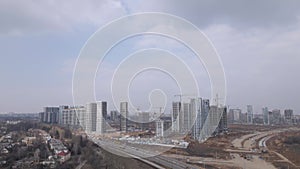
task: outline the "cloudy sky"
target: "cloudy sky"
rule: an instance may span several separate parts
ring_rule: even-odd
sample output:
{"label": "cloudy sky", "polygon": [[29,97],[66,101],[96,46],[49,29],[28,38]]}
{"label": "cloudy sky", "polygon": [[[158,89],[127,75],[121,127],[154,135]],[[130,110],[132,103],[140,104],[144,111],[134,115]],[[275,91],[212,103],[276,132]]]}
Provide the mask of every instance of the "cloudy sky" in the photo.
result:
{"label": "cloudy sky", "polygon": [[[197,26],[212,42],[219,54],[223,64],[227,83],[227,104],[231,107],[237,107],[245,109],[247,104],[253,104],[255,112],[261,112],[261,107],[266,106],[270,109],[280,109],[291,108],[300,113],[300,75],[299,71],[300,61],[300,2],[296,0],[290,0],[282,1],[278,0],[248,1],[241,0],[237,1],[231,0],[221,2],[216,0],[204,1],[199,0],[191,1],[176,1],[172,0],[160,1],[141,1],[129,0],[120,1],[104,0],[100,1],[92,0],[83,2],[78,0],[72,1],[54,1],[50,0],[40,1],[31,0],[23,1],[1,0],[0,5],[0,75],[1,79],[0,98],[0,112],[40,112],[43,106],[51,105],[72,104],[72,76],[75,63],[81,49],[90,36],[103,25],[122,16],[143,12],[160,12],[169,13],[184,18]],[[118,46],[108,54],[104,63],[97,72],[96,87],[96,93],[97,99],[110,101],[109,90],[109,80],[119,62],[129,54],[139,49],[157,47],[175,52],[180,48],[178,55],[182,57],[195,73],[201,84],[200,90],[204,97],[210,98],[209,79],[203,67],[192,59],[193,55],[178,43],[164,37],[144,36],[129,39]],[[167,93],[176,93],[178,89],[170,77],[158,72],[144,72],[144,75],[136,78],[130,93],[134,103],[142,108],[147,107],[147,91],[159,87],[165,89]]]}

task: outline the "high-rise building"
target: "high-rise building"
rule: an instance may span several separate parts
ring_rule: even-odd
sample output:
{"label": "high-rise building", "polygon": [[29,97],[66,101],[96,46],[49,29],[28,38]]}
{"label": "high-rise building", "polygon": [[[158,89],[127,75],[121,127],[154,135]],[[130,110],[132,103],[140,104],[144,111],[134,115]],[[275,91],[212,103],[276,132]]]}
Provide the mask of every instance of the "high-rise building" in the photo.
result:
{"label": "high-rise building", "polygon": [[209,122],[209,133],[214,133],[217,128],[219,124],[220,119],[222,115],[220,111],[219,110],[218,106],[214,105],[212,105],[211,107],[210,105],[209,117],[208,115],[209,119],[208,118]]}
{"label": "high-rise building", "polygon": [[247,105],[247,123],[249,124],[253,124],[253,106],[251,105]]}
{"label": "high-rise building", "polygon": [[[210,103],[208,99],[202,99],[200,100],[199,101],[199,110],[198,115],[200,112],[200,121],[202,122],[195,122],[195,124],[200,123],[200,133],[201,134],[197,133],[194,138],[200,141],[201,140],[203,140],[211,136],[210,130],[211,131],[210,115]],[[199,120],[198,116],[197,119],[198,120]],[[198,130],[199,132],[199,129]]]}
{"label": "high-rise building", "polygon": [[76,113],[76,115],[78,119],[79,124],[82,128],[82,129],[86,130],[86,108],[83,106],[78,106],[75,111]]}
{"label": "high-rise building", "polygon": [[44,122],[45,117],[45,113],[44,112],[40,112],[39,115],[40,122]]}
{"label": "high-rise building", "polygon": [[221,117],[218,127],[218,133],[222,132],[227,131],[228,127],[227,122],[227,108],[225,107],[220,107],[218,108],[221,113]]}
{"label": "high-rise building", "polygon": [[202,99],[200,98],[196,99],[191,99],[190,103],[191,105],[192,122],[192,137],[197,140],[201,139],[200,138],[201,128],[201,111]]}
{"label": "high-rise building", "polygon": [[65,125],[79,125],[79,122],[78,117],[76,113],[76,111],[77,107],[68,107],[70,108],[63,109],[62,112],[62,123]]}
{"label": "high-rise building", "polygon": [[156,136],[159,137],[164,137],[164,121],[160,119],[159,119],[157,120],[156,121]]}
{"label": "high-rise building", "polygon": [[89,132],[95,132],[96,130],[97,113],[97,103],[87,103],[86,108],[86,131]]}
{"label": "high-rise building", "polygon": [[114,110],[110,112],[110,120],[112,121],[116,121],[118,118],[118,111]]}
{"label": "high-rise building", "polygon": [[183,113],[179,114],[182,116],[182,120],[180,124],[180,129],[181,131],[179,132],[185,133],[189,132],[191,129],[192,121],[191,108],[191,104],[189,103],[183,103],[182,109],[184,110],[180,111]]}
{"label": "high-rise building", "polygon": [[292,119],[293,117],[293,110],[289,109],[285,109],[287,110],[284,110],[284,118],[287,119]]}
{"label": "high-rise building", "polygon": [[98,101],[100,102],[87,103],[86,108],[86,117],[84,120],[86,132],[95,132],[98,134],[102,134],[106,131],[105,127],[106,125],[105,121],[107,117],[107,103],[104,101]]}
{"label": "high-rise building", "polygon": [[275,125],[277,125],[281,123],[281,116],[280,109],[273,109],[271,114],[269,114],[269,118],[270,124]]}
{"label": "high-rise building", "polygon": [[217,134],[219,133],[227,130],[227,108],[224,106],[218,106],[214,105],[210,106],[210,109],[208,117],[209,122],[208,125],[206,125],[204,126],[208,128],[207,137],[209,137],[211,133],[212,135],[213,133]]}
{"label": "high-rise building", "polygon": [[139,111],[138,113],[137,122],[139,123],[137,123],[142,130],[145,130],[149,128],[150,117],[150,113],[149,112],[145,112]]}
{"label": "high-rise building", "polygon": [[287,110],[284,110],[284,117],[285,123],[290,124],[294,123],[293,122],[293,118],[294,114],[293,116],[293,110],[289,109],[285,109]]}
{"label": "high-rise building", "polygon": [[[207,115],[208,117],[210,107],[209,104],[209,100],[199,98],[197,99],[191,99],[191,108],[193,124],[192,131],[192,137],[197,140],[200,141],[208,137],[208,128],[209,122],[205,120],[208,120]],[[207,124],[204,124],[205,123]]]}
{"label": "high-rise building", "polygon": [[[85,108],[82,106],[78,107],[60,106],[58,107],[45,107],[43,112],[40,113],[40,117],[42,122],[54,124],[55,123],[57,123],[61,125],[79,125],[80,123],[80,116],[85,117]],[[82,127],[84,128],[84,124]]]}
{"label": "high-rise building", "polygon": [[231,123],[239,123],[241,122],[241,118],[242,110],[240,109],[230,109],[228,115],[228,122]]}
{"label": "high-rise building", "polygon": [[57,123],[62,124],[64,124],[63,119],[64,121],[63,116],[63,110],[67,109],[70,107],[68,106],[62,105],[60,106],[59,107],[59,122]]}
{"label": "high-rise building", "polygon": [[128,123],[128,102],[121,102],[120,105],[120,116],[121,114],[120,121],[120,130],[123,132],[127,132],[128,130],[128,125],[127,127]]}
{"label": "high-rise building", "polygon": [[270,124],[269,121],[269,112],[267,107],[265,107],[262,109],[263,119],[264,125],[269,125]]}
{"label": "high-rise building", "polygon": [[106,129],[105,127],[106,127],[107,110],[107,102],[102,101],[98,101],[100,102],[97,102],[97,109],[96,120],[97,118],[96,123],[96,132],[97,134],[101,134],[105,133]]}
{"label": "high-rise building", "polygon": [[204,126],[207,119],[209,113],[210,107],[210,103],[208,99],[204,99],[202,100],[201,109],[201,128],[203,128],[203,124]]}
{"label": "high-rise building", "polygon": [[59,107],[44,107],[44,117],[43,122],[48,123],[54,124],[58,123],[59,119]]}
{"label": "high-rise building", "polygon": [[172,105],[172,131],[175,132],[180,132],[180,126],[182,125],[180,125],[182,120],[182,116],[180,115],[181,113],[180,114],[181,110],[181,102],[173,102]]}

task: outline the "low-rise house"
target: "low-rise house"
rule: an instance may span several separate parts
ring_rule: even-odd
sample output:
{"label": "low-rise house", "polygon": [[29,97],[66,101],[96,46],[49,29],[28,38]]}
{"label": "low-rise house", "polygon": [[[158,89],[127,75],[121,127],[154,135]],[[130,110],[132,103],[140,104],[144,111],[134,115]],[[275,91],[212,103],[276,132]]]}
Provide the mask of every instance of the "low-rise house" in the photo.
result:
{"label": "low-rise house", "polygon": [[22,141],[22,143],[25,143],[27,145],[32,145],[33,143],[36,139],[36,137],[25,137]]}
{"label": "low-rise house", "polygon": [[2,148],[1,150],[1,154],[8,154],[9,152],[6,148]]}

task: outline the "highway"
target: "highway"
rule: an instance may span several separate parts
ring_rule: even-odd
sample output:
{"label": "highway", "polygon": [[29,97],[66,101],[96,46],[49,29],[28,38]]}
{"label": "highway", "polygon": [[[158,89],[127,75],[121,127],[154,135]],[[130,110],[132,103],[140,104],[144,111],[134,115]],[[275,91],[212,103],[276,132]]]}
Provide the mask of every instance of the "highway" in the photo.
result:
{"label": "highway", "polygon": [[188,164],[187,164],[181,161],[177,160],[173,158],[169,158],[164,156],[158,155],[152,152],[132,147],[124,145],[118,144],[116,144],[112,142],[101,140],[96,139],[92,139],[92,141],[98,145],[106,150],[111,152],[115,154],[127,157],[131,157],[139,160],[152,166],[153,167],[160,169],[170,168],[177,169],[194,169],[199,168]]}

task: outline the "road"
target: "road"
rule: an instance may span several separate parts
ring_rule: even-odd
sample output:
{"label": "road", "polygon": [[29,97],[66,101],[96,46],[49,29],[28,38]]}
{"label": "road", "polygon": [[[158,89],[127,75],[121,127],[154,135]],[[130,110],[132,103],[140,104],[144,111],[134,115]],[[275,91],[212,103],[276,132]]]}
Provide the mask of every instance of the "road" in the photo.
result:
{"label": "road", "polygon": [[244,135],[240,138],[236,139],[232,141],[233,146],[237,148],[242,148],[243,146],[243,142],[248,139],[259,134],[258,132],[256,133],[245,135]]}
{"label": "road", "polygon": [[156,153],[140,149],[128,146],[121,144],[116,144],[112,142],[101,140],[96,139],[92,139],[93,143],[94,142],[103,148],[113,153],[120,155],[137,159],[146,163],[156,168],[161,169],[169,168],[176,169],[194,169],[199,168],[194,166],[193,166],[178,160],[159,155],[156,154]]}
{"label": "road", "polygon": [[[281,162],[285,162],[290,164],[296,168],[299,168],[299,166],[298,166],[291,161],[281,154],[275,151],[270,151],[275,154],[280,158],[281,158]],[[259,142],[259,146],[261,147],[265,147],[263,148],[268,149],[267,145],[267,141],[273,137],[274,135],[275,137],[274,133],[273,135],[269,135],[262,138],[261,139]]]}
{"label": "road", "polygon": [[[245,135],[239,138],[235,139],[232,143],[235,148],[234,150],[226,150],[233,153],[247,153],[246,151],[250,152],[248,153],[253,153],[252,149],[261,148],[267,149],[267,144],[266,144],[269,139],[273,137],[279,133],[292,130],[300,130],[300,129],[296,128],[286,128],[284,129],[280,129],[262,132],[256,132],[252,134]],[[289,163],[295,166],[295,165],[281,154],[277,152],[273,151],[272,152],[274,153],[284,161]],[[264,168],[275,168],[271,163],[263,162],[266,164]],[[262,159],[260,159],[255,161],[253,160],[254,163],[256,163],[256,166],[260,166],[257,162]],[[247,169],[249,164],[250,168],[249,166],[250,169],[252,165],[251,163],[244,163],[248,166],[246,167]],[[257,155],[253,155],[254,159],[258,157]],[[236,161],[236,165],[240,162]]]}
{"label": "road", "polygon": [[[259,168],[264,169],[276,169],[272,164],[268,163],[261,159],[256,156],[252,156],[254,157],[250,160],[247,160],[239,156],[238,154],[234,153],[232,155],[234,158],[230,160],[226,160],[211,158],[198,157],[192,156],[194,157],[189,156],[177,155],[176,154],[177,158],[181,158],[184,159],[188,158],[190,159],[190,163],[207,165],[211,165],[226,166],[230,168],[232,167],[236,167],[248,169],[255,169]],[[173,154],[167,154],[169,155],[164,155],[173,158],[175,158],[175,155]]]}

